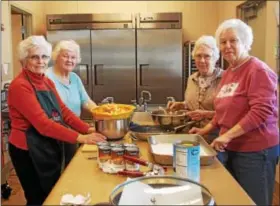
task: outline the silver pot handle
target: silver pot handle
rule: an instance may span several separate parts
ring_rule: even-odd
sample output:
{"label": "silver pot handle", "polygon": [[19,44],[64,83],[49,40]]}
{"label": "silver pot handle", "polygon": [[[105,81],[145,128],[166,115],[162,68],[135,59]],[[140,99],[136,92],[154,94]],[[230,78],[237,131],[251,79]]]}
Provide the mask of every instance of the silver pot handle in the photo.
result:
{"label": "silver pot handle", "polygon": [[186,123],[185,124],[174,127],[173,129],[175,132],[175,133],[180,130],[184,129],[186,127],[194,124],[198,122],[196,121],[190,121]]}

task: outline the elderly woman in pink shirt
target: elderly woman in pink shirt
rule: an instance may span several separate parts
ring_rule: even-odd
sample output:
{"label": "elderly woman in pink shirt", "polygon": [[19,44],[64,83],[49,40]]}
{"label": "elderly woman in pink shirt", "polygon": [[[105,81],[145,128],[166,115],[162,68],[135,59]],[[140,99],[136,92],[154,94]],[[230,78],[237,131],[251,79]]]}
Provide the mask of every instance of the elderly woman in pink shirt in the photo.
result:
{"label": "elderly woman in pink shirt", "polygon": [[212,121],[203,128],[192,128],[189,133],[196,133],[202,135],[207,134],[216,127],[220,127],[220,134],[211,144],[216,150],[224,152],[226,158],[224,164],[234,177],[254,201],[258,205],[271,205],[272,201],[276,166],[278,161],[279,151],[278,105],[277,104],[277,76],[267,64],[249,54],[253,40],[253,33],[251,28],[239,19],[231,19],[223,22],[218,28],[216,32],[216,37],[217,43],[225,60],[229,63],[229,66],[224,74],[220,83],[214,103],[216,113]]}

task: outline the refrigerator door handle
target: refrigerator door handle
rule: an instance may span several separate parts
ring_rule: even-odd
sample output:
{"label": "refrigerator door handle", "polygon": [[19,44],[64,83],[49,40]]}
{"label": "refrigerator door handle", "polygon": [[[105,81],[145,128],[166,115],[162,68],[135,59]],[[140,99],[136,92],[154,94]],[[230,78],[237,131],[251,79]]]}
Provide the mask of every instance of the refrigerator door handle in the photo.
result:
{"label": "refrigerator door handle", "polygon": [[102,76],[103,70],[102,72],[104,65],[102,64],[94,64],[93,68],[94,70],[94,85],[104,85],[103,82],[103,74]]}
{"label": "refrigerator door handle", "polygon": [[140,71],[139,80],[140,86],[149,86],[144,84],[143,83],[143,71],[145,67],[148,68],[149,66],[149,64],[140,64],[139,67],[139,73]]}
{"label": "refrigerator door handle", "polygon": [[86,85],[90,84],[89,83],[89,78],[88,80],[89,73],[88,68],[88,64],[79,64],[78,66],[79,68],[78,73],[79,71],[79,75],[81,79],[83,84]]}

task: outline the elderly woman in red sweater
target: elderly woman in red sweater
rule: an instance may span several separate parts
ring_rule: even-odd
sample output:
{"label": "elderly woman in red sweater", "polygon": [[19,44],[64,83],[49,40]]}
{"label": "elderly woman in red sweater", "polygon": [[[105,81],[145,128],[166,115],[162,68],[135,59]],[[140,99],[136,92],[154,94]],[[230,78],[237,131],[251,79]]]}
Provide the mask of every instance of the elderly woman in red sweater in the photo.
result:
{"label": "elderly woman in red sweater", "polygon": [[216,127],[220,127],[220,132],[219,137],[215,139],[211,145],[218,151],[223,151],[226,158],[225,165],[230,172],[254,201],[258,205],[271,205],[274,185],[275,171],[279,154],[279,139],[278,116],[277,93],[277,76],[268,65],[257,58],[249,55],[249,51],[253,41],[253,36],[252,29],[246,24],[238,19],[230,19],[222,23],[218,28],[216,32],[216,37],[217,43],[225,60],[230,64],[221,80],[214,103],[216,113],[212,121],[202,129],[194,128],[189,132],[204,135]]}
{"label": "elderly woman in red sweater", "polygon": [[9,88],[8,96],[9,114],[11,121],[11,133],[9,137],[9,153],[17,175],[23,188],[28,205],[41,205],[60,176],[64,162],[64,150],[63,142],[94,144],[99,141],[104,141],[105,137],[100,134],[94,132],[94,129],[82,121],[64,105],[58,94],[52,81],[47,78],[44,74],[50,58],[52,48],[43,36],[31,36],[19,43],[19,58],[23,67],[22,71],[12,82]]}

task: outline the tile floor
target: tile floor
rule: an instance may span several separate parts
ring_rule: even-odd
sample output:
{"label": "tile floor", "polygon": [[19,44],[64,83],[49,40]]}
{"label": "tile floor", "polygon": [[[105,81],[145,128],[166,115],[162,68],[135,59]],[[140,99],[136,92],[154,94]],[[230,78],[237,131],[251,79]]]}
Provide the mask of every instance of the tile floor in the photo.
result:
{"label": "tile floor", "polygon": [[8,183],[12,189],[12,191],[11,195],[8,200],[3,200],[5,199],[1,198],[1,205],[25,205],[26,203],[25,196],[24,198],[24,193],[21,186],[19,181],[15,173],[14,169],[13,168],[8,179]]}

